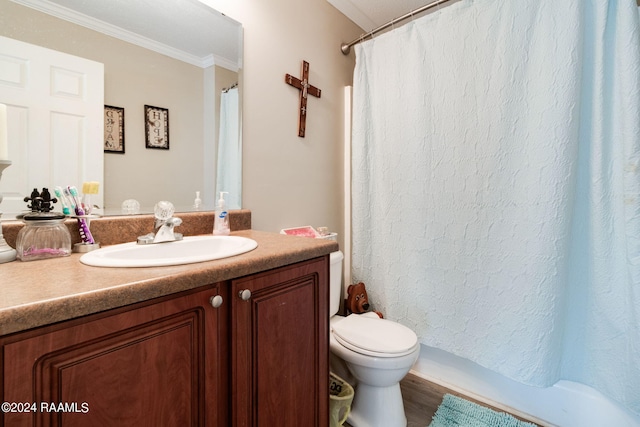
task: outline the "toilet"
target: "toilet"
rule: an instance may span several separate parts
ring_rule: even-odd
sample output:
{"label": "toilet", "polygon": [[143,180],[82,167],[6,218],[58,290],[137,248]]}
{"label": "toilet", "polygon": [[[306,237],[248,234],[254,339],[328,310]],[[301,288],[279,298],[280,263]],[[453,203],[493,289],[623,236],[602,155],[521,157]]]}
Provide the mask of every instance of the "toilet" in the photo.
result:
{"label": "toilet", "polygon": [[343,294],[342,289],[342,271],[343,253],[339,251],[330,254],[330,352],[344,363],[355,380],[355,395],[347,422],[354,427],[406,427],[407,424],[399,382],[403,379],[418,358],[420,349],[416,334],[404,325],[388,320],[379,318],[375,313],[353,314],[344,317],[337,314]]}

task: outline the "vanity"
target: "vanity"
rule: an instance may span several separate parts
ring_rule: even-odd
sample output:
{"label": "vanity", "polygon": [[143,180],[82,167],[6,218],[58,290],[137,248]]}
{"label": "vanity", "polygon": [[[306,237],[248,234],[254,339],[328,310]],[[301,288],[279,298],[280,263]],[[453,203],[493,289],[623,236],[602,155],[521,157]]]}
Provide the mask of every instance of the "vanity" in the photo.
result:
{"label": "vanity", "polygon": [[[147,268],[101,268],[80,264],[78,254],[63,258],[0,265],[2,296],[0,303],[0,359],[2,368],[1,401],[11,405],[3,408],[4,426],[121,426],[328,426],[329,391],[328,386],[328,299],[329,253],[338,249],[337,242],[288,236],[234,227],[232,217],[232,234],[256,240],[259,247],[243,255],[195,264]],[[120,219],[121,223],[97,222],[93,235],[106,240],[136,232],[135,227]],[[186,219],[187,235],[213,222],[212,213],[200,213]]]}

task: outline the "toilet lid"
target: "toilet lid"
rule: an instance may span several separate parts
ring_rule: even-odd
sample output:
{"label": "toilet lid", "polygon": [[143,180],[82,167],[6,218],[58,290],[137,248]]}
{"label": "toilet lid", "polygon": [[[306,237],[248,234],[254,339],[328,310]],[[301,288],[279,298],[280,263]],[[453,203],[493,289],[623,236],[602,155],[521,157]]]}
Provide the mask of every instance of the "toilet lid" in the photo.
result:
{"label": "toilet lid", "polygon": [[381,357],[398,357],[411,353],[417,343],[417,336],[411,329],[398,323],[376,317],[369,317],[353,314],[348,316],[333,326],[333,334],[338,342],[351,350],[363,354]]}

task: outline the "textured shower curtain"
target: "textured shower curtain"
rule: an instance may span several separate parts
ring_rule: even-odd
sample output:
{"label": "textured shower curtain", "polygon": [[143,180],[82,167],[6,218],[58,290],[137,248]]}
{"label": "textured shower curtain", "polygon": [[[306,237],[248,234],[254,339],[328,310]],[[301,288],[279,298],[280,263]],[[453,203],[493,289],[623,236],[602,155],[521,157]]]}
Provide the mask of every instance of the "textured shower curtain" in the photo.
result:
{"label": "textured shower curtain", "polygon": [[464,357],[522,383],[547,387],[562,378],[590,385],[636,412],[640,412],[640,49],[639,18],[635,1],[593,0],[462,0],[357,46],[354,78],[352,172],[353,279],[367,283],[370,298],[386,316],[414,329],[422,343]]}
{"label": "textured shower curtain", "polygon": [[216,203],[221,190],[230,193],[225,197],[227,209],[237,209],[241,208],[242,193],[242,145],[239,109],[239,91],[237,87],[222,92],[220,106],[220,119],[217,160],[216,197]]}

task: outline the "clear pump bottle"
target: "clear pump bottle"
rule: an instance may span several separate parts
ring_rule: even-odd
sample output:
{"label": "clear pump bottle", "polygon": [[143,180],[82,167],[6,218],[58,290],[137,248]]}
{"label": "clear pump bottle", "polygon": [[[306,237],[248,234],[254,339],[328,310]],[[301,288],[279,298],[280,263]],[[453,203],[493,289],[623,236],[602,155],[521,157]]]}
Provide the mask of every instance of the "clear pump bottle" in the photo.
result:
{"label": "clear pump bottle", "polygon": [[220,197],[218,200],[218,204],[215,213],[213,231],[214,235],[230,235],[230,227],[229,222],[228,213],[226,209],[226,204],[223,196],[229,192],[220,192]]}

